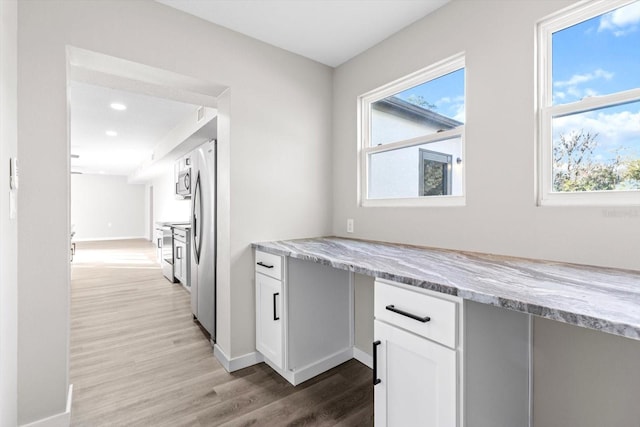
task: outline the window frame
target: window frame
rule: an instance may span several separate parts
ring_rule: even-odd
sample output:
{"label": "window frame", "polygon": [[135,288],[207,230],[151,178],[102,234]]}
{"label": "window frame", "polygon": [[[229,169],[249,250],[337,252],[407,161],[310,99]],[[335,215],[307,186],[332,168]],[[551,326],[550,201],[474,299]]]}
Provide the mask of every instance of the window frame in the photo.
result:
{"label": "window frame", "polygon": [[464,163],[462,165],[461,182],[462,195],[458,196],[449,195],[437,196],[419,196],[407,198],[368,199],[369,184],[369,159],[373,154],[451,139],[460,138],[462,159],[465,159],[465,124],[452,129],[371,147],[371,130],[372,104],[387,97],[461,69],[465,69],[464,86],[465,107],[466,111],[466,73],[465,56],[464,52],[452,56],[359,96],[357,101],[358,131],[358,197],[359,205],[363,207],[439,206],[464,206],[466,198],[466,180]]}
{"label": "window frame", "polygon": [[537,206],[599,206],[640,205],[640,190],[632,190],[569,192],[553,192],[553,146],[552,123],[554,117],[561,117],[624,104],[640,100],[640,87],[611,94],[588,97],[566,104],[553,105],[552,50],[552,37],[554,33],[632,3],[637,0],[597,0],[579,4],[562,10],[540,21],[537,26],[537,94],[537,175]]}

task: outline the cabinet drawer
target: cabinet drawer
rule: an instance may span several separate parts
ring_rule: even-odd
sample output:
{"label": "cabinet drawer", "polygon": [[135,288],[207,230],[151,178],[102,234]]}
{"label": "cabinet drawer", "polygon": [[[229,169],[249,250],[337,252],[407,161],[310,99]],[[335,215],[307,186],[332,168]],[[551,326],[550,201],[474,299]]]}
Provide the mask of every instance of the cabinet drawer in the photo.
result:
{"label": "cabinet drawer", "polygon": [[186,231],[181,229],[175,228],[173,228],[174,239],[180,240],[184,242],[186,238]]}
{"label": "cabinet drawer", "polygon": [[261,273],[279,280],[282,280],[282,257],[277,255],[272,254],[256,250],[255,253],[255,260],[256,264],[255,266],[256,272]]}
{"label": "cabinet drawer", "polygon": [[[375,289],[374,312],[376,320],[381,320],[452,348],[457,348],[457,329],[458,307],[459,303],[426,294],[421,291],[415,291],[395,286],[392,282],[377,279],[375,283]],[[422,319],[413,319],[411,315]]]}

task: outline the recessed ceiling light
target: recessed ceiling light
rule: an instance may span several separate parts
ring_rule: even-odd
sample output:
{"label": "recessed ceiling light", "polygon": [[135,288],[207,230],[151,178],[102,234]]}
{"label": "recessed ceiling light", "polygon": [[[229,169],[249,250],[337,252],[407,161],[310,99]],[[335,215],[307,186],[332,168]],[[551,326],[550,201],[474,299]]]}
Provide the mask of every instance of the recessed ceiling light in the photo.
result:
{"label": "recessed ceiling light", "polygon": [[126,105],[125,105],[121,103],[111,103],[110,106],[112,109],[120,111],[123,111],[127,109]]}
{"label": "recessed ceiling light", "polygon": [[105,132],[106,135],[112,137],[114,137],[118,135],[117,131],[109,130]]}

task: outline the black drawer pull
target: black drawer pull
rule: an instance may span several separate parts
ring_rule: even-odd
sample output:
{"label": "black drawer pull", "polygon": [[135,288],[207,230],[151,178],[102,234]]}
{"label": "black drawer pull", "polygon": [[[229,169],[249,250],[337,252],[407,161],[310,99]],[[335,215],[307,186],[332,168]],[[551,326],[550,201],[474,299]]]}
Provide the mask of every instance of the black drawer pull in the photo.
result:
{"label": "black drawer pull", "polygon": [[264,264],[264,263],[260,261],[256,263],[258,264],[257,265],[267,268],[272,269],[270,268],[274,268],[274,265],[272,265]]}
{"label": "black drawer pull", "polygon": [[428,315],[423,317],[398,309],[393,305],[387,305],[386,308],[388,310],[396,313],[413,319],[419,321],[423,323],[429,322],[431,319]]}
{"label": "black drawer pull", "polygon": [[277,298],[279,294],[280,293],[274,293],[273,296],[273,320],[276,321],[280,319],[280,318],[276,313],[276,308]]}
{"label": "black drawer pull", "polygon": [[374,386],[380,383],[381,381],[377,376],[377,346],[381,344],[381,340],[377,340],[373,342],[373,384]]}

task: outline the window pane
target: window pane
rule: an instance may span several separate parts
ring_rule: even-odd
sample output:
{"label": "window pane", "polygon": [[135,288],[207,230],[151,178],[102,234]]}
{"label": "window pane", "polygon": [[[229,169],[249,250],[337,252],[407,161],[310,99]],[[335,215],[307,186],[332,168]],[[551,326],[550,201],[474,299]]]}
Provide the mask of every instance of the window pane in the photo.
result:
{"label": "window pane", "polygon": [[593,18],[552,34],[552,66],[553,104],[558,105],[577,101],[589,96],[605,95],[640,87],[640,3],[639,1]]}
{"label": "window pane", "polygon": [[369,162],[369,176],[368,199],[411,198],[430,196],[447,195],[462,196],[462,175],[461,142],[460,137],[451,139],[388,151],[371,154]]}
{"label": "window pane", "polygon": [[553,118],[552,122],[553,134],[553,192],[572,192],[618,190],[640,190],[640,101],[618,106]]}
{"label": "window pane", "polygon": [[435,133],[440,130],[452,129],[463,124],[464,120],[464,68],[398,93],[371,104],[371,147]]}

